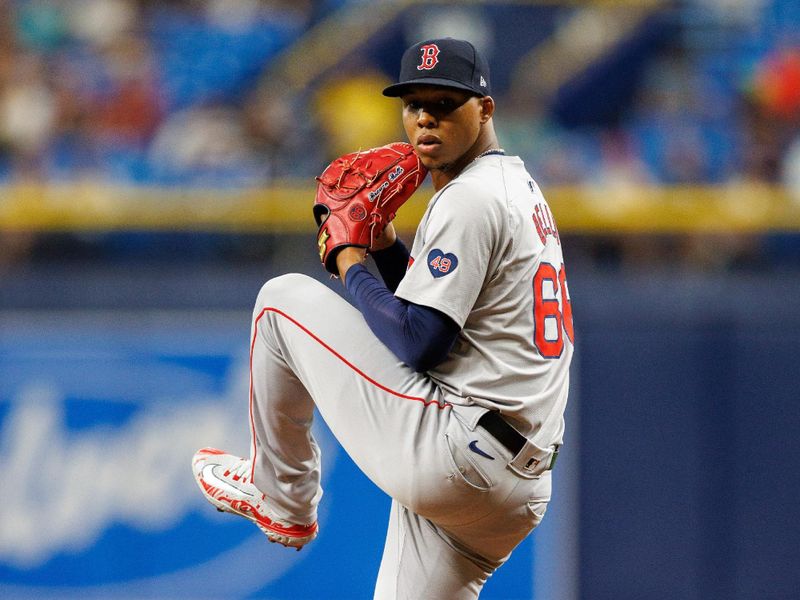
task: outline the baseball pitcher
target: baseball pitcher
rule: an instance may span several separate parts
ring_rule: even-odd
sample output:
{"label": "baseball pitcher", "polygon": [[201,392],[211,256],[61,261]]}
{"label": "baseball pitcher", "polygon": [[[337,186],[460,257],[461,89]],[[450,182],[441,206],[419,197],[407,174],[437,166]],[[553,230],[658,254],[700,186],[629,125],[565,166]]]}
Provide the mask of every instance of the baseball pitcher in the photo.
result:
{"label": "baseball pitcher", "polygon": [[[290,274],[268,281],[259,293],[253,314],[250,350],[251,457],[241,458],[207,447],[193,457],[193,472],[203,494],[216,508],[251,519],[271,541],[299,549],[318,535],[317,508],[321,498],[320,451],[310,432],[315,406],[345,450],[369,478],[392,498],[388,532],[373,597],[380,599],[477,599],[485,582],[543,518],[551,496],[552,472],[562,441],[574,336],[571,302],[558,230],[546,200],[518,157],[506,155],[495,135],[488,63],[469,42],[448,38],[415,43],[402,57],[399,82],[384,89],[384,95],[400,98],[408,144],[399,142],[338,158],[321,173],[313,213],[319,228],[316,242],[324,268],[339,277],[352,297],[354,306],[308,276]],[[435,191],[408,251],[390,221],[429,173]],[[374,277],[364,264],[368,254],[375,262],[381,278]],[[353,528],[368,527],[367,519],[359,519]]]}

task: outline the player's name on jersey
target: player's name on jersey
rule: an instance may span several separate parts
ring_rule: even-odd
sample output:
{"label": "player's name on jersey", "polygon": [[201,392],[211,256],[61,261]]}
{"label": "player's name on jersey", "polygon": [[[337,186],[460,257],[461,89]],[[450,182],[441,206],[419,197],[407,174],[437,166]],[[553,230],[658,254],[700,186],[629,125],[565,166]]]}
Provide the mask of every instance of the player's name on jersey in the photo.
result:
{"label": "player's name on jersey", "polygon": [[536,230],[542,244],[546,244],[546,237],[549,235],[553,236],[560,245],[560,239],[558,230],[556,226],[555,221],[549,208],[546,203],[538,203],[535,207],[532,217]]}

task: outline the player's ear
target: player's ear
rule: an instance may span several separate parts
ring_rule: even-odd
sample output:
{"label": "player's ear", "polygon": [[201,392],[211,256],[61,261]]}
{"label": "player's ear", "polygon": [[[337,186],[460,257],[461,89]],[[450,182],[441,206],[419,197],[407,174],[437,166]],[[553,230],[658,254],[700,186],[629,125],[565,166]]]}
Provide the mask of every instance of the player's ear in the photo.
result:
{"label": "player's ear", "polygon": [[485,96],[480,98],[481,106],[481,123],[483,124],[487,122],[492,118],[495,108],[495,102],[491,96]]}

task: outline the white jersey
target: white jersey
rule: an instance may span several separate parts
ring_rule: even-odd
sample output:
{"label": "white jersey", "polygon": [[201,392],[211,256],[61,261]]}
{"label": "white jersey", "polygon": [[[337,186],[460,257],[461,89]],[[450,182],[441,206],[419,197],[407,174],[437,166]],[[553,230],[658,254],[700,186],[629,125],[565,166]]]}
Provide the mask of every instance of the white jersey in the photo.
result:
{"label": "white jersey", "polygon": [[442,387],[448,402],[498,409],[523,433],[542,446],[562,442],[564,409],[566,404],[574,336],[571,309],[559,236],[552,214],[542,194],[518,157],[489,154],[476,160],[432,198],[415,235],[408,271],[395,294],[410,302],[435,308],[452,318],[462,329],[447,360],[428,373]]}

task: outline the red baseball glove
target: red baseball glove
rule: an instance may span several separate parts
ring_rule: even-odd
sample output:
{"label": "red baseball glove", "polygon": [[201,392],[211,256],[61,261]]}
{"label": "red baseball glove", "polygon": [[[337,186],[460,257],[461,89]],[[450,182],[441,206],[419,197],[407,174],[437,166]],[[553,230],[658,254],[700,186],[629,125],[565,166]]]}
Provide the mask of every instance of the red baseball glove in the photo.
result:
{"label": "red baseball glove", "polygon": [[348,154],[334,160],[317,179],[318,185],[313,211],[314,217],[319,228],[317,240],[321,262],[329,272],[338,275],[335,258],[337,251],[348,246],[357,246],[369,249],[399,209],[420,186],[427,172],[410,144],[397,142],[380,147]]}

